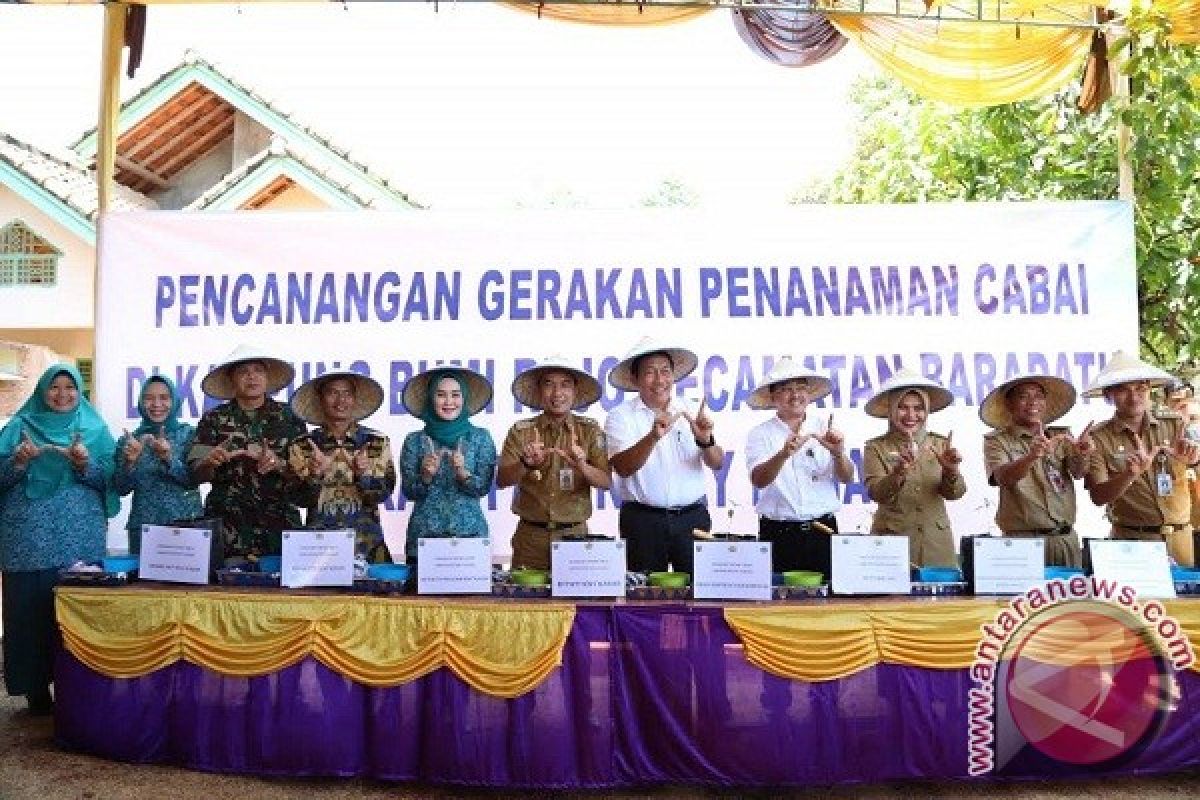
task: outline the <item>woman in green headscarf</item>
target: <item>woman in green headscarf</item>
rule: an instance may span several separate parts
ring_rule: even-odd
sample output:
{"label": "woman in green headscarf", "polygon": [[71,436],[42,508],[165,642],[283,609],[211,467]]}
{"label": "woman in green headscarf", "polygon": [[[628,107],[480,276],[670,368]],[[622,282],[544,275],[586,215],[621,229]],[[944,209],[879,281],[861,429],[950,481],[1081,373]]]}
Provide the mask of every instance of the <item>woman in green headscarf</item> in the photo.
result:
{"label": "woman in green headscarf", "polygon": [[78,560],[99,560],[105,553],[107,519],[119,509],[118,497],[109,489],[115,443],[104,421],[82,395],[82,380],[75,366],[60,363],[46,370],[32,395],[0,433],[0,570],[3,574],[3,649],[5,681],[10,695],[26,695],[31,713],[50,713],[52,701],[49,689],[56,633],[52,590],[60,570]]}
{"label": "woman in green headscarf", "polygon": [[409,434],[404,441],[401,456],[402,491],[414,505],[407,528],[406,553],[410,559],[415,559],[418,539],[438,537],[486,537],[489,531],[479,501],[492,487],[497,457],[494,441],[486,430],[472,425],[469,418],[483,409],[491,399],[492,387],[482,375],[459,367],[442,367],[416,375],[407,384],[403,397],[405,406],[412,415],[424,421],[424,429]]}
{"label": "woman in green headscarf", "polygon": [[132,433],[127,433],[118,441],[115,457],[114,487],[122,495],[133,494],[131,509],[126,526],[129,537],[129,548],[132,553],[140,552],[141,527],[145,524],[162,525],[202,516],[202,502],[186,463],[186,456],[195,434],[194,427],[178,420],[181,400],[171,380],[163,375],[152,375],[143,384],[138,403],[141,422]]}

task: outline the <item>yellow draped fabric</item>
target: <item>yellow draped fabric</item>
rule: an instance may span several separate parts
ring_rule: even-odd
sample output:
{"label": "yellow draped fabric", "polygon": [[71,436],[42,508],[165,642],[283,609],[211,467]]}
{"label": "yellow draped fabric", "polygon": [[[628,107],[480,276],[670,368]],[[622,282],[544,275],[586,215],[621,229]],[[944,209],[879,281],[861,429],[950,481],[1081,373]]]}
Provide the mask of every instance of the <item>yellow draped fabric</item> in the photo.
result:
{"label": "yellow draped fabric", "polygon": [[[992,623],[1005,602],[1001,600],[940,600],[935,603],[907,603],[892,601],[840,603],[817,607],[800,605],[725,608],[724,617],[743,645],[746,659],[760,669],[787,678],[811,682],[838,679],[882,663],[936,669],[969,669],[981,640],[981,625]],[[1200,603],[1193,601],[1164,602],[1168,614],[1178,622],[1190,641],[1200,641]],[[1192,669],[1200,672],[1200,665],[1192,664]]]}
{"label": "yellow draped fabric", "polygon": [[1200,44],[1200,0],[1154,0],[1151,4],[1154,9],[1164,12],[1170,20],[1172,28],[1171,41],[1186,44]]}
{"label": "yellow draped fabric", "polygon": [[311,656],[335,671],[367,686],[386,687],[411,681],[444,666],[476,690],[496,697],[513,698],[533,689],[561,664],[562,650],[574,620],[574,606],[549,603],[491,603],[387,599],[377,597],[86,588],[58,588],[55,608],[66,649],[89,668],[114,678],[136,677],[183,660],[226,675],[248,677],[271,673]]}
{"label": "yellow draped fabric", "polygon": [[540,4],[536,2],[521,2],[517,0],[505,0],[502,4],[516,10],[538,14],[543,17],[563,21],[594,25],[627,26],[673,24],[691,19],[708,12],[712,8],[701,6],[638,6],[636,2],[589,4]]}
{"label": "yellow draped fabric", "polygon": [[1022,26],[1019,35],[1013,25],[846,15],[832,13],[828,17],[842,34],[859,44],[872,59],[919,94],[960,106],[974,107],[1008,103],[1040,96],[1055,91],[1079,75],[1092,39],[1091,30]]}

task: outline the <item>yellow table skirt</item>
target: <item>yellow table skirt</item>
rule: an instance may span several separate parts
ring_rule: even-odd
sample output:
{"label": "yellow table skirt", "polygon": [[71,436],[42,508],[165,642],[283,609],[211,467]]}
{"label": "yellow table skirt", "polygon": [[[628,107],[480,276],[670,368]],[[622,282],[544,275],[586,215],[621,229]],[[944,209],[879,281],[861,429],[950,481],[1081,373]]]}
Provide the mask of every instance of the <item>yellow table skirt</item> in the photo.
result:
{"label": "yellow table skirt", "polygon": [[574,622],[574,606],[555,603],[491,603],[333,595],[298,595],[225,591],[60,587],[56,592],[56,612],[66,650],[92,670],[113,678],[137,677],[183,660],[225,675],[244,677],[266,675],[310,657],[366,686],[385,687],[409,682],[444,666],[479,692],[502,698],[517,697],[534,689],[561,663],[563,646]]}
{"label": "yellow table skirt", "polygon": [[[763,670],[782,677],[810,682],[838,679],[882,663],[936,669],[967,669],[973,664],[982,636],[981,626],[993,622],[1006,601],[1002,599],[971,598],[920,603],[887,600],[868,602],[836,602],[816,608],[800,605],[726,607],[723,616],[743,645],[746,660]],[[1190,641],[1200,637],[1200,602],[1193,600],[1163,601],[1166,612],[1178,622]],[[1190,669],[1200,671],[1195,663]]]}

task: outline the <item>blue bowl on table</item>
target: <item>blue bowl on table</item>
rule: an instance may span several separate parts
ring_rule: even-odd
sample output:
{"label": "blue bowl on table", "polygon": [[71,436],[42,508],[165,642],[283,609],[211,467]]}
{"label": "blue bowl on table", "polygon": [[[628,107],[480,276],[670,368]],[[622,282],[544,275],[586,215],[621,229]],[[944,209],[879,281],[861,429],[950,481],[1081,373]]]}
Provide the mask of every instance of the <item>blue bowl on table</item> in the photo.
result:
{"label": "blue bowl on table", "polygon": [[407,581],[410,573],[410,568],[407,564],[384,563],[373,563],[367,565],[367,575],[370,579],[398,582]]}
{"label": "blue bowl on table", "polygon": [[282,561],[281,556],[275,555],[264,555],[258,557],[257,563],[259,572],[269,574],[281,573]]}
{"label": "blue bowl on table", "polygon": [[1051,566],[1046,566],[1044,572],[1044,578],[1047,580],[1053,580],[1057,579],[1068,580],[1071,578],[1084,575],[1084,569],[1077,567]]}
{"label": "blue bowl on table", "polygon": [[139,557],[135,555],[122,555],[118,556],[108,556],[103,558],[101,563],[104,571],[107,573],[121,573],[134,571],[138,569],[139,563]]}
{"label": "blue bowl on table", "polygon": [[935,566],[926,566],[913,569],[913,580],[924,583],[950,583],[961,582],[963,578],[961,570],[953,567]]}
{"label": "blue bowl on table", "polygon": [[1200,582],[1200,569],[1186,567],[1184,566],[1172,565],[1170,568],[1173,582]]}

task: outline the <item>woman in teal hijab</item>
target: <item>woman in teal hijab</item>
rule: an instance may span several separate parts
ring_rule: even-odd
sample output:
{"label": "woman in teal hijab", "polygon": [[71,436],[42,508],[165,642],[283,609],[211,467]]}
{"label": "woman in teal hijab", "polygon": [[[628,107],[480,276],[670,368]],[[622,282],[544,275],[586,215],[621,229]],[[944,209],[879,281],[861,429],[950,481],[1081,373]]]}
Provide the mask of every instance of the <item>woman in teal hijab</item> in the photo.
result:
{"label": "woman in teal hijab", "polygon": [[194,427],[178,420],[181,400],[172,381],[164,375],[152,375],[144,382],[137,407],[142,421],[132,433],[126,433],[117,443],[114,468],[114,487],[122,495],[133,494],[127,526],[130,553],[139,553],[142,524],[165,525],[202,516],[202,502],[186,463],[186,456],[195,434]]}
{"label": "woman in teal hijab", "polygon": [[46,370],[31,397],[0,432],[0,570],[3,582],[3,649],[5,680],[10,695],[26,695],[31,713],[50,713],[52,701],[49,689],[56,631],[52,590],[60,570],[78,560],[99,560],[105,553],[107,519],[119,509],[118,497],[109,489],[115,443],[102,418],[82,395],[82,380],[75,366],[60,363]]}
{"label": "woman in teal hijab", "polygon": [[491,490],[497,459],[495,445],[487,430],[472,425],[469,418],[486,407],[492,397],[492,387],[485,377],[470,370],[456,367],[442,367],[416,375],[408,383],[402,396],[409,413],[425,422],[423,429],[409,434],[404,441],[400,461],[403,493],[414,504],[407,528],[406,553],[410,561],[416,559],[418,539],[442,537],[486,537],[489,531],[479,501]]}

